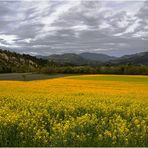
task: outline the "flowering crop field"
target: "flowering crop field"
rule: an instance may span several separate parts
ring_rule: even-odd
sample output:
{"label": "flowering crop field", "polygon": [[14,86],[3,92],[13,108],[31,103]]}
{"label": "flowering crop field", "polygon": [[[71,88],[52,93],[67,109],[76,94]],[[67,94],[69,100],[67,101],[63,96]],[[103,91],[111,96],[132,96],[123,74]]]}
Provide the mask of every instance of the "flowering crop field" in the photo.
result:
{"label": "flowering crop field", "polygon": [[0,146],[56,146],[54,147],[61,146],[65,147],[68,146],[137,146],[144,147],[148,146],[148,76],[126,76],[104,75],[80,75],[78,76],[69,76],[61,78],[56,78],[44,80],[26,81],[9,81],[4,80],[0,81]]}

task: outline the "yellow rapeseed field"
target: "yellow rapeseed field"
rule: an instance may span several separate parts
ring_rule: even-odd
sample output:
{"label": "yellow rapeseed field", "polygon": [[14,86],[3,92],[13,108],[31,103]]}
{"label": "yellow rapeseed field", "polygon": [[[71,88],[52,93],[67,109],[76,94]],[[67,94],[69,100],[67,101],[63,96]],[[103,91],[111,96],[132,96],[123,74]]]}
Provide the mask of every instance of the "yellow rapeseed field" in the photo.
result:
{"label": "yellow rapeseed field", "polygon": [[[45,80],[31,81],[0,81],[0,146],[148,146],[148,83],[143,81],[139,82],[130,81],[120,81],[116,80],[116,76],[113,80],[101,80],[81,79],[82,76],[78,79],[68,76],[70,77],[57,78]],[[137,76],[137,78],[143,76]],[[144,78],[148,80],[148,77]]]}

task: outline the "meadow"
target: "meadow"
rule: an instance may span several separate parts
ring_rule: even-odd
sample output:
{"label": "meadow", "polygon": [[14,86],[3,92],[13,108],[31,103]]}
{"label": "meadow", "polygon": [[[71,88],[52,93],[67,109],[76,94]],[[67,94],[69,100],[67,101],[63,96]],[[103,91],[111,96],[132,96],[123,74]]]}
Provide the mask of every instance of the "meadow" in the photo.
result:
{"label": "meadow", "polygon": [[56,147],[60,146],[64,147],[69,146],[119,146],[131,146],[148,147],[148,76],[134,76],[126,75],[122,76],[110,75],[78,75],[76,76],[68,76],[42,80],[25,81],[9,80],[1,80],[0,83],[0,146],[52,146]]}

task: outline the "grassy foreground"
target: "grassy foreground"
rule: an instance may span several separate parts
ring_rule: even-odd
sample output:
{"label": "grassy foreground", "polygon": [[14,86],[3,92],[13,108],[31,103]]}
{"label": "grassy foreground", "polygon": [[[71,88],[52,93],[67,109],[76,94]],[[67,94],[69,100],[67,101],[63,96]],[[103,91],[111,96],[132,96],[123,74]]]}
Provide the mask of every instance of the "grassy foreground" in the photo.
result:
{"label": "grassy foreground", "polygon": [[0,81],[0,146],[142,146],[148,146],[148,77],[144,76],[116,76],[112,75],[108,76],[104,75],[86,75],[82,76],[72,76],[61,78],[57,78],[45,80],[27,81]]}

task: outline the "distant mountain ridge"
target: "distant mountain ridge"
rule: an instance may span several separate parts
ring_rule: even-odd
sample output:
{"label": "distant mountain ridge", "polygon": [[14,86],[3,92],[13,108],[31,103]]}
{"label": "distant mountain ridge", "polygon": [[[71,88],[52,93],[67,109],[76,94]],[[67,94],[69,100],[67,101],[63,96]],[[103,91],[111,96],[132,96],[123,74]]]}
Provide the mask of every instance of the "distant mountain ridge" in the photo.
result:
{"label": "distant mountain ridge", "polygon": [[100,62],[103,63],[101,62],[106,62],[112,60],[117,59],[117,57],[111,56],[104,54],[103,54],[99,53],[101,54],[97,53],[83,52],[85,53],[78,54],[85,59],[96,61]]}
{"label": "distant mountain ridge", "polygon": [[79,55],[80,54],[68,53],[64,53],[66,54],[57,55],[59,54],[54,54],[49,56],[48,59],[50,61],[57,62],[55,63],[60,63],[68,65],[79,65],[77,66],[84,65],[99,65],[100,63],[94,60],[91,60]]}
{"label": "distant mountain ridge", "polygon": [[116,59],[109,61],[108,64],[113,65],[123,65],[127,64],[136,65],[148,65],[148,51],[146,52],[142,52],[130,55],[125,55]]}
{"label": "distant mountain ridge", "polygon": [[86,52],[84,53],[77,54],[73,53],[58,54],[54,54],[47,57],[44,57],[45,60],[45,58],[49,60],[49,61],[53,61],[59,63],[59,62],[64,64],[77,65],[89,65],[93,66],[102,65],[102,64],[111,60],[113,60],[117,58],[115,57],[103,54],[93,53]]}
{"label": "distant mountain ridge", "polygon": [[121,57],[117,57],[111,56],[104,54],[92,53],[87,52],[83,53],[77,54],[72,53],[58,54],[51,55],[45,58],[49,60],[49,61],[53,61],[59,63],[59,62],[64,64],[79,65],[112,65],[123,65],[127,64],[138,65],[148,65],[148,52],[142,52],[134,54],[129,55],[125,55]]}

